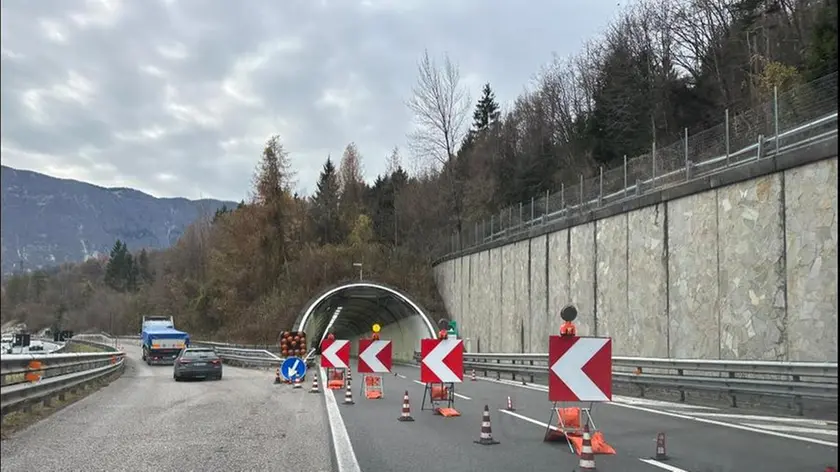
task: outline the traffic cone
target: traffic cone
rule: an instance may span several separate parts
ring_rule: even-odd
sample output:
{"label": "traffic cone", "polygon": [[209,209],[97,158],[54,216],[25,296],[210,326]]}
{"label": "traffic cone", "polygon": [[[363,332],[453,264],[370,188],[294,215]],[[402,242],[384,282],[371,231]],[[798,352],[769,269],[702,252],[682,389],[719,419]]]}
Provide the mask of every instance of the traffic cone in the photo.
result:
{"label": "traffic cone", "polygon": [[407,391],[405,391],[401,415],[398,419],[398,421],[402,421],[413,422],[414,420],[411,414],[410,407],[409,396]]}
{"label": "traffic cone", "polygon": [[354,402],[352,396],[352,391],[350,379],[348,378],[346,383],[345,398],[343,404],[347,405],[350,404],[354,404]]}
{"label": "traffic cone", "polygon": [[595,461],[591,443],[590,431],[588,422],[584,425],[583,432],[583,436],[582,445],[580,451],[579,469],[582,471],[596,471]]}
{"label": "traffic cone", "polygon": [[475,443],[483,445],[493,445],[500,443],[492,438],[492,433],[489,410],[489,406],[485,404],[482,420],[480,436],[479,440],[474,441]]}
{"label": "traffic cone", "polygon": [[510,396],[508,396],[507,399],[507,406],[506,410],[509,411],[515,411],[515,408],[513,407],[512,400]]}
{"label": "traffic cone", "polygon": [[302,388],[302,379],[299,377],[297,377],[297,378],[293,380],[293,387],[294,389],[298,389]]}
{"label": "traffic cone", "polygon": [[318,379],[317,381],[318,376],[317,375],[313,375],[313,380],[311,388],[309,392],[310,393],[319,393]]}
{"label": "traffic cone", "polygon": [[280,373],[280,369],[279,366],[276,370],[274,384],[282,383],[282,379]]}
{"label": "traffic cone", "polygon": [[660,432],[657,436],[656,443],[656,453],[655,458],[657,461],[661,461],[668,460],[668,457],[666,453],[665,440],[665,434]]}
{"label": "traffic cone", "polygon": [[471,372],[470,380],[472,381],[476,381],[476,376],[475,369],[472,369]]}

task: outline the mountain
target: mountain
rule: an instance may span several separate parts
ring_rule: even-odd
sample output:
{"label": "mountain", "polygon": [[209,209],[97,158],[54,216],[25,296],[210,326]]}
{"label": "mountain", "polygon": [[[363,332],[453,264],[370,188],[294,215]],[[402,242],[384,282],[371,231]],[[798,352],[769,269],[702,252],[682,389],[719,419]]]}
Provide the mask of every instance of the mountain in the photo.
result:
{"label": "mountain", "polygon": [[117,239],[124,241],[132,251],[144,248],[164,249],[175,243],[188,226],[202,214],[212,215],[224,205],[232,209],[237,203],[206,199],[193,201],[182,198],[157,198],[134,189],[122,188],[106,188],[73,180],[55,178],[39,173],[2,166],[1,182],[2,190],[2,242],[2,273],[7,274],[18,269],[30,270],[58,265],[65,262],[76,262],[101,255],[107,255]]}

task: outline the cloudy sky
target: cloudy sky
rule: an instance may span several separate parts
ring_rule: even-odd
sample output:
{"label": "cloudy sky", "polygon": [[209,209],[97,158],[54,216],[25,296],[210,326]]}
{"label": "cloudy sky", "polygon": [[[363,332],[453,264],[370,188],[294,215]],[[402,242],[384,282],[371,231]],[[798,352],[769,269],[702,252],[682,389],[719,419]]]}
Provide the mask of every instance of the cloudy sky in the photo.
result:
{"label": "cloudy sky", "polygon": [[107,186],[128,186],[159,196],[209,197],[234,200],[246,199],[261,147],[270,134],[279,133],[294,162],[299,190],[310,193],[327,154],[339,157],[347,143],[354,141],[362,152],[365,175],[370,180],[385,169],[385,159],[394,145],[404,149],[412,118],[404,106],[416,77],[416,62],[426,47],[434,57],[447,53],[459,66],[474,99],[478,97],[482,83],[490,81],[502,103],[512,101],[538,69],[555,53],[564,56],[578,51],[585,40],[595,37],[618,11],[615,0],[275,0],[4,0],[2,4],[2,118],[2,164]]}

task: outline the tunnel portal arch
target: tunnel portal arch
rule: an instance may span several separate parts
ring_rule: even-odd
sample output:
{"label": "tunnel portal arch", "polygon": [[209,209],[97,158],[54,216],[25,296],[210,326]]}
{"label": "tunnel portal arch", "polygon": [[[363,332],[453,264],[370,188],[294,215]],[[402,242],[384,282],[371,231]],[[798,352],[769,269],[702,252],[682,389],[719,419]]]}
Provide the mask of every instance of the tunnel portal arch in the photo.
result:
{"label": "tunnel portal arch", "polygon": [[313,316],[320,305],[331,297],[340,294],[344,292],[362,288],[378,290],[392,296],[410,308],[416,314],[420,316],[427,328],[430,338],[436,337],[436,324],[419,304],[411,299],[408,295],[397,289],[380,283],[368,281],[353,282],[343,283],[325,290],[309,302],[300,316],[296,325],[296,331],[305,331]]}

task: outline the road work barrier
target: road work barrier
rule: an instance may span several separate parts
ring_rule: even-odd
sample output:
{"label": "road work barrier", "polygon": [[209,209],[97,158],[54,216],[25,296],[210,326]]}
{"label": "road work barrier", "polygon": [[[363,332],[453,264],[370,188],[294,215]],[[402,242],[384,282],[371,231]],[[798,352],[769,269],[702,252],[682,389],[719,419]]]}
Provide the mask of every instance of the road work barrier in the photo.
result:
{"label": "road work barrier", "polygon": [[3,416],[14,411],[25,410],[38,403],[49,405],[53,399],[63,400],[66,393],[85,389],[93,382],[119,372],[124,368],[124,353],[115,349],[113,345],[100,343],[90,340],[73,338],[66,343],[65,348],[70,348],[73,344],[86,346],[86,348],[100,352],[61,353],[14,355],[4,356],[0,361],[0,408]]}
{"label": "road work barrier", "polygon": [[[838,401],[838,363],[724,360],[682,359],[613,356],[613,382],[637,387],[642,397],[648,389],[659,388],[679,392],[680,401],[685,401],[686,391],[702,391],[722,393],[729,396],[732,407],[738,407],[738,397],[750,395],[791,399],[798,414],[803,414],[804,400]],[[545,382],[548,375],[548,353],[525,354],[509,353],[465,353],[463,366],[466,372],[474,369],[484,377],[503,378],[529,383]],[[420,354],[415,352],[415,360],[419,361]]]}

